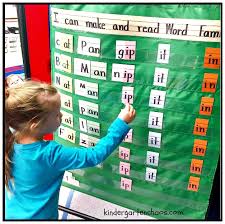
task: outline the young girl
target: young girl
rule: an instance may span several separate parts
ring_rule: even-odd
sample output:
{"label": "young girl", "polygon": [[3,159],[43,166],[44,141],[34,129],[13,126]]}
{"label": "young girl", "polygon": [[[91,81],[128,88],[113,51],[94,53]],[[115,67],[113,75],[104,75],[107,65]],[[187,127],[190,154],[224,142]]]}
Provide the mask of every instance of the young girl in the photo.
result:
{"label": "young girl", "polygon": [[[120,113],[115,121],[109,127],[107,135],[103,138],[92,148],[87,148],[65,147],[54,141],[43,141],[43,136],[48,133],[55,132],[61,123],[62,114],[60,112],[61,103],[60,96],[55,88],[50,85],[33,81],[26,81],[18,86],[6,90],[5,111],[6,119],[5,123],[6,127],[5,170],[5,183],[6,187],[5,202],[5,219],[58,219],[58,201],[59,193],[64,171],[95,166],[105,160],[122,141],[130,129],[128,125],[135,117],[135,111],[132,106],[128,104]],[[11,133],[9,127],[15,130]]]}

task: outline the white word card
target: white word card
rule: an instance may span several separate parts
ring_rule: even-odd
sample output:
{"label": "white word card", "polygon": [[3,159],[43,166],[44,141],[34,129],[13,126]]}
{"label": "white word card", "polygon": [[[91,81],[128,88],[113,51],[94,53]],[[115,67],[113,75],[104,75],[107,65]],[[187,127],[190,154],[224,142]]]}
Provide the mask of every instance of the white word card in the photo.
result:
{"label": "white word card", "polygon": [[117,40],[116,43],[116,59],[133,60],[135,60],[136,48],[136,41],[127,41]]}
{"label": "white word card", "polygon": [[147,165],[158,166],[159,160],[159,153],[150,151],[147,151],[146,162]]}
{"label": "white word card", "polygon": [[98,104],[93,103],[81,100],[79,100],[79,110],[80,114],[85,115],[96,118],[98,118],[99,115],[99,111]]}
{"label": "white word card", "polygon": [[71,127],[73,127],[73,114],[71,114],[65,111],[61,110],[62,116],[62,123]]}
{"label": "white word card", "polygon": [[72,93],[72,78],[60,74],[55,72],[55,78],[54,82],[55,80],[54,84],[56,87],[69,92]]}
{"label": "white word card", "polygon": [[64,94],[63,93],[59,93],[61,97],[61,107],[67,109],[71,111],[73,111],[73,106],[72,97]]}
{"label": "white word card", "polygon": [[79,118],[80,130],[89,134],[91,134],[95,135],[100,136],[100,123],[99,123],[92,121],[81,118]]}
{"label": "white word card", "polygon": [[80,140],[79,144],[82,146],[87,147],[92,147],[96,145],[99,140],[100,139],[98,139],[94,137],[92,137],[82,133],[80,133]]}
{"label": "white word card", "polygon": [[78,39],[78,44],[77,53],[79,54],[91,56],[100,57],[100,39],[98,38],[89,37],[79,36]]}
{"label": "white word card", "polygon": [[98,84],[96,83],[87,82],[82,80],[78,80],[76,79],[74,80],[75,88],[75,94],[90,98],[94,99],[98,99]]}
{"label": "white word card", "polygon": [[163,123],[163,113],[160,112],[156,112],[150,111],[149,116],[148,126],[149,128],[162,129]]}
{"label": "white word card", "polygon": [[120,146],[119,147],[119,158],[126,160],[130,160],[130,149]]}
{"label": "white word card", "polygon": [[127,142],[132,143],[133,137],[133,129],[130,129],[126,136],[125,137],[123,141],[123,142]]}
{"label": "white word card", "polygon": [[76,177],[73,177],[71,172],[65,171],[63,178],[63,181],[75,186],[79,187],[80,186],[80,182],[79,181],[74,178]]}
{"label": "white word card", "polygon": [[55,47],[60,50],[72,53],[73,51],[73,35],[57,32],[55,32]]}
{"label": "white word card", "polygon": [[155,68],[154,78],[154,82],[153,85],[155,86],[159,86],[166,87],[168,74],[168,69],[164,68]]}
{"label": "white word card", "polygon": [[146,170],[146,176],[145,177],[146,181],[155,182],[156,182],[157,170],[158,169],[155,169],[147,167]]}
{"label": "white word card", "polygon": [[106,80],[107,63],[94,61],[86,60],[84,59],[74,58],[74,74],[86,77],[90,77],[96,79]]}
{"label": "white word card", "polygon": [[112,81],[115,81],[129,83],[133,83],[134,79],[134,75],[135,65],[119,64],[115,64],[115,62],[112,66]]}
{"label": "white word card", "polygon": [[121,189],[128,190],[126,191],[131,191],[132,189],[132,180],[130,179],[126,179],[128,178],[121,177],[121,180],[120,185]]}
{"label": "white word card", "polygon": [[65,171],[64,173],[63,180],[66,179],[64,180],[68,180],[68,179],[73,177],[71,172]]}
{"label": "white word card", "polygon": [[55,67],[56,69],[70,73],[71,73],[71,57],[68,56],[63,54],[55,53],[54,55],[55,63]]}
{"label": "white word card", "polygon": [[169,63],[170,49],[170,44],[160,44],[159,43],[158,48],[157,63],[164,63],[168,64]]}
{"label": "white word card", "polygon": [[65,127],[61,125],[58,129],[58,136],[73,143],[75,143],[75,133],[77,133],[73,130],[69,128]]}
{"label": "white word card", "polygon": [[160,148],[161,144],[161,133],[153,132],[149,132],[148,141],[148,146],[153,147]]}
{"label": "white word card", "polygon": [[160,108],[164,108],[165,99],[166,95],[166,91],[155,90],[151,90],[150,95],[149,106],[151,107]]}
{"label": "white word card", "polygon": [[134,88],[135,87],[123,86],[122,91],[122,95],[121,99],[122,103],[127,104],[127,103],[132,104],[133,104],[133,100],[134,96],[133,92]]}

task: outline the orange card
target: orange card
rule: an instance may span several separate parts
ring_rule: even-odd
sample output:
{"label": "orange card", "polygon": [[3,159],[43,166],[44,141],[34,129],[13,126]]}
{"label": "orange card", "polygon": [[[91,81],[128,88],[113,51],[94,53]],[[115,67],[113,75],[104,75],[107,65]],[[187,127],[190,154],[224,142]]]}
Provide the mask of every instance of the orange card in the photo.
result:
{"label": "orange card", "polygon": [[220,67],[220,48],[206,48],[204,60],[204,68],[219,69]]}
{"label": "orange card", "polygon": [[198,177],[196,177],[190,176],[188,185],[187,190],[193,191],[197,192],[199,187],[200,178]]}
{"label": "orange card", "polygon": [[206,136],[207,131],[208,127],[209,120],[205,119],[196,118],[194,128],[193,134],[195,135]]}
{"label": "orange card", "polygon": [[195,139],[193,149],[192,154],[198,156],[204,156],[206,152],[207,146],[207,140],[203,140]]}
{"label": "orange card", "polygon": [[200,108],[199,110],[199,114],[204,115],[211,115],[214,101],[214,98],[206,97],[202,97],[201,100]]}
{"label": "orange card", "polygon": [[199,174],[200,175],[202,171],[203,161],[203,160],[196,159],[192,159],[191,165],[190,168],[190,172],[195,174]]}
{"label": "orange card", "polygon": [[216,86],[218,78],[218,74],[208,73],[206,73],[205,72],[203,81],[202,86],[202,92],[209,92],[214,93],[216,90]]}

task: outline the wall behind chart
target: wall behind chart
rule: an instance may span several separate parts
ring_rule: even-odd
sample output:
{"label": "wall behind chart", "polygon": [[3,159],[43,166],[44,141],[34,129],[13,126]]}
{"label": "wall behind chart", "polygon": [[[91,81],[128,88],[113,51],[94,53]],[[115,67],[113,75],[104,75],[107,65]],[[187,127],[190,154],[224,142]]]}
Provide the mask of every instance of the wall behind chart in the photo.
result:
{"label": "wall behind chart", "polygon": [[17,12],[16,5],[5,5],[5,22],[4,20],[5,26],[5,33],[4,37],[5,41],[5,77],[12,74],[16,74],[19,75],[23,78],[25,78],[24,70],[22,53],[21,48],[21,42],[19,33],[19,29]]}

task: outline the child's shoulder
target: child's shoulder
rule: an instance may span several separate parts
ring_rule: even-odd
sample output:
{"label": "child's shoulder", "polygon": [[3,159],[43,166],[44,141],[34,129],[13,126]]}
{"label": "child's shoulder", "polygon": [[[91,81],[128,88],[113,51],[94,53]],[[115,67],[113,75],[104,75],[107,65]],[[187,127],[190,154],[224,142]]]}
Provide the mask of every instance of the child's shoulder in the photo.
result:
{"label": "child's shoulder", "polygon": [[61,147],[61,144],[60,144],[53,140],[46,140],[48,141],[43,141],[43,146],[49,149],[49,150],[53,150],[59,147]]}
{"label": "child's shoulder", "polygon": [[44,142],[45,152],[48,154],[55,154],[56,152],[61,150],[63,146],[55,141],[53,140],[48,141],[50,140]]}

